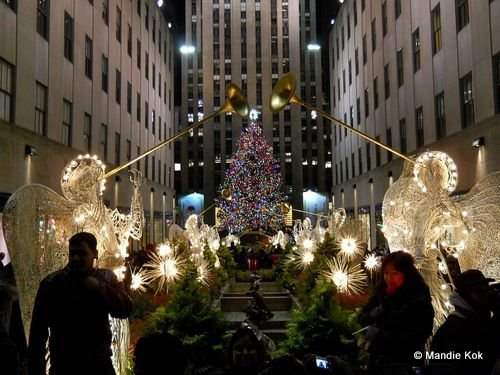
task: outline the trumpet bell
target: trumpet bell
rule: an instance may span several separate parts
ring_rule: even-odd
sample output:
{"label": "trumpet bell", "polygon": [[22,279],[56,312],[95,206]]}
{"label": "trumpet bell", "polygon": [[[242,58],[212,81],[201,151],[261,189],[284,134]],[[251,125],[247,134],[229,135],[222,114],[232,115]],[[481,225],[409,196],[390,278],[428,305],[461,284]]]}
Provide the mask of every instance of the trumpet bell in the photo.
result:
{"label": "trumpet bell", "polygon": [[296,87],[296,82],[295,78],[292,73],[288,73],[283,76],[279,80],[274,87],[271,95],[270,102],[270,108],[272,112],[278,112],[284,109],[290,102],[295,95]]}
{"label": "trumpet bell", "polygon": [[243,117],[247,117],[249,113],[249,107],[247,101],[240,88],[236,84],[231,83],[228,87],[226,92],[227,98],[226,102],[224,106],[224,112],[234,112]]}

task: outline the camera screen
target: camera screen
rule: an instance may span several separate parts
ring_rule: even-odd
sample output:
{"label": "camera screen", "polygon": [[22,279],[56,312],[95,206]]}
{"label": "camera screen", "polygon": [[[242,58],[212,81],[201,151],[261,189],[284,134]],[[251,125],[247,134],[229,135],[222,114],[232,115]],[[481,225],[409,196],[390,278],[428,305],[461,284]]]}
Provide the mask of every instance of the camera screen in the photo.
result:
{"label": "camera screen", "polygon": [[317,368],[328,369],[329,367],[329,361],[325,358],[320,357],[316,357],[316,366]]}

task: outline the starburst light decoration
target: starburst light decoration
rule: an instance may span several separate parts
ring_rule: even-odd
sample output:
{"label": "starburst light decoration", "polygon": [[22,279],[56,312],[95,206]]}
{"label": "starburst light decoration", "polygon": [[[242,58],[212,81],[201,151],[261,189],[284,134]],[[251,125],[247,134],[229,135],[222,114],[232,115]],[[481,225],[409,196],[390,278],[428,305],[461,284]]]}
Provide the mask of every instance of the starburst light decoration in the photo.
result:
{"label": "starburst light decoration", "polygon": [[372,272],[380,268],[381,265],[380,258],[374,254],[367,254],[364,259],[363,262],[365,269],[369,271],[370,272]]}
{"label": "starburst light decoration", "polygon": [[140,270],[132,270],[131,275],[131,283],[130,287],[132,291],[142,292],[146,291],[146,278],[145,273],[143,269],[138,269]]}
{"label": "starburst light decoration", "polygon": [[156,294],[164,288],[168,291],[169,285],[181,278],[184,272],[184,262],[179,256],[174,253],[168,256],[162,256],[156,253],[151,253],[149,262],[144,265],[145,270],[144,277],[145,281],[148,283],[155,281],[157,282]]}
{"label": "starburst light decoration", "polygon": [[358,255],[360,251],[360,247],[356,238],[351,237],[347,236],[339,239],[338,242],[341,254],[343,255],[349,260],[353,258],[357,255]]}
{"label": "starburst light decoration", "polygon": [[366,275],[358,264],[351,265],[346,258],[340,255],[327,261],[327,265],[328,271],[325,272],[325,277],[329,280],[334,283],[339,292],[349,294],[359,294],[363,292],[367,284],[367,279]]}

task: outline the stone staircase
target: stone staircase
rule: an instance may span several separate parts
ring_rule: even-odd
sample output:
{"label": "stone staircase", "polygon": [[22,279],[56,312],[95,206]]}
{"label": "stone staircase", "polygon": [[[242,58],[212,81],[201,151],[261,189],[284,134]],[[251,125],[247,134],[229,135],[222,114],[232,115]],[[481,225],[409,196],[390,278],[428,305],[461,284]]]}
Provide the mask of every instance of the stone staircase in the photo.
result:
{"label": "stone staircase", "polygon": [[[273,318],[263,323],[260,329],[267,335],[276,342],[282,340],[286,335],[286,325],[291,318],[291,312],[293,305],[293,301],[288,292],[281,287],[277,282],[261,282],[260,287],[260,291],[267,306],[274,314]],[[248,282],[232,282],[223,294],[220,301],[220,307],[226,319],[230,324],[232,330],[236,330],[245,319],[247,315],[243,312],[251,301],[251,297],[246,294],[249,289],[251,284]]]}

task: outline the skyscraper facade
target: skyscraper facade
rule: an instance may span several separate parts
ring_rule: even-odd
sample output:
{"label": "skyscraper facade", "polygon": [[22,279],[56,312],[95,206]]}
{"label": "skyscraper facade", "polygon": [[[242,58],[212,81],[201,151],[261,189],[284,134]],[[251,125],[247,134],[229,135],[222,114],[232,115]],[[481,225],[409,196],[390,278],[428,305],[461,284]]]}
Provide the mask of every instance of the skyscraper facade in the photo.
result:
{"label": "skyscraper facade", "polygon": [[[25,183],[40,183],[60,192],[60,179],[65,165],[79,154],[94,154],[108,166],[108,170],[129,160],[173,134],[174,109],[173,104],[173,39],[168,24],[156,2],[152,0],[115,0],[27,1],[1,0],[0,5],[0,18],[2,22],[0,36],[0,166],[0,190],[2,197],[0,208],[12,192]],[[143,188],[149,230],[145,232],[145,242],[158,241],[162,233],[161,226],[162,210],[170,216],[172,212],[173,184],[173,147],[162,149],[137,164],[146,179]],[[126,170],[117,178],[109,178],[104,198],[110,207],[127,208],[130,202],[130,187]],[[151,218],[158,224],[153,226]]]}
{"label": "skyscraper facade", "polygon": [[[316,2],[312,0],[303,1],[295,0],[210,0],[187,0],[186,5],[186,43],[195,47],[195,53],[182,56],[182,99],[178,126],[183,129],[224,105],[226,88],[232,82],[241,88],[262,124],[265,136],[272,147],[274,155],[280,162],[283,180],[283,188],[294,208],[302,208],[304,204],[304,191],[311,190],[319,194],[329,192],[332,184],[330,127],[310,113],[295,106],[288,106],[282,113],[273,114],[268,105],[273,86],[281,75],[287,72],[293,73],[297,80],[297,95],[322,108],[324,104],[321,89],[320,51],[306,48],[310,44],[316,42]],[[183,203],[184,198],[195,195],[203,197],[201,207],[208,207],[219,193],[218,188],[230,163],[242,130],[250,121],[228,114],[219,116],[180,141],[176,153],[176,186],[181,197],[181,210],[191,208],[189,199]],[[207,215],[213,221],[213,211]]]}
{"label": "skyscraper facade", "polygon": [[[421,1],[417,0],[346,0],[341,6],[329,36],[329,52],[331,84],[331,110],[336,117],[407,155],[414,155],[427,150],[439,150],[448,153],[458,165],[458,194],[463,193],[488,173],[500,170],[500,157],[497,151],[500,135],[500,1],[444,0]],[[398,177],[402,169],[401,159],[337,126],[334,132],[334,174],[335,186],[332,192],[337,206],[343,206],[353,214],[365,216],[370,224],[372,243],[383,242],[379,229],[382,222],[381,205],[386,188]]]}

